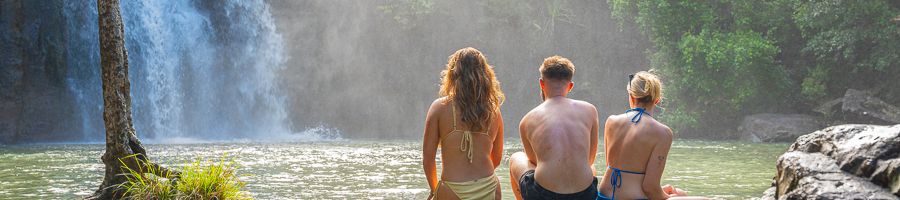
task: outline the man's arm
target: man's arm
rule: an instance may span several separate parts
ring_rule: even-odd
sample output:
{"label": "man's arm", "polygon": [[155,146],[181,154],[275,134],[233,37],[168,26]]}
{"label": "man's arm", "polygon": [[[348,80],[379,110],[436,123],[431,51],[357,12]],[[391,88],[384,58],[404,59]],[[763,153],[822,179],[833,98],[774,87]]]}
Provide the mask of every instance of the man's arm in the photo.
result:
{"label": "man's arm", "polygon": [[589,157],[588,159],[590,166],[593,175],[596,176],[596,170],[594,166],[597,154],[598,149],[599,121],[599,115],[595,107],[589,104],[592,111],[591,115],[591,119],[592,123],[590,133],[590,151],[588,155]]}
{"label": "man's arm", "polygon": [[536,160],[537,160],[532,147],[530,143],[530,132],[529,117],[530,113],[527,113],[520,122],[519,127],[520,137],[522,141],[523,145],[523,149],[528,158],[530,163],[536,165],[537,165]]}

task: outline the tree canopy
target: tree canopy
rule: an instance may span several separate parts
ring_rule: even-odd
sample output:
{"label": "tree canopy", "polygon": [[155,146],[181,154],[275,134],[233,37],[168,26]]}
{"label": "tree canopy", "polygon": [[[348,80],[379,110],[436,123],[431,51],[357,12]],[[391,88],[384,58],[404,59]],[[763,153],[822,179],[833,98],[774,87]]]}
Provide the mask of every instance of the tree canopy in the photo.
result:
{"label": "tree canopy", "polygon": [[[884,0],[858,1],[828,0],[807,0],[803,1],[783,0],[752,1],[732,0],[690,1],[665,0],[608,0],[614,17],[622,24],[634,22],[653,44],[650,54],[651,67],[659,71],[665,80],[669,96],[663,105],[665,111],[660,118],[687,136],[698,134],[699,130],[727,133],[746,115],[765,112],[781,112],[804,113],[821,103],[843,95],[847,88],[867,90],[894,104],[900,103],[900,90],[892,80],[900,76],[900,26],[891,20],[900,13],[900,2]],[[734,134],[723,134],[721,138],[735,138]]]}

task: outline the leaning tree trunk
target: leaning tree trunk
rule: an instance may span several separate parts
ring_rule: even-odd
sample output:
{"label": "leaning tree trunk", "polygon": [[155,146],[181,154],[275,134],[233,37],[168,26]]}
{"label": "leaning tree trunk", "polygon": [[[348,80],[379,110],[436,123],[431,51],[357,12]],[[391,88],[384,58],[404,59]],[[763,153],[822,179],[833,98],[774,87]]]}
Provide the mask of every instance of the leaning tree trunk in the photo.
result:
{"label": "leaning tree trunk", "polygon": [[124,27],[120,13],[119,0],[98,0],[99,26],[102,82],[104,107],[103,116],[106,133],[106,150],[101,158],[105,166],[104,178],[100,187],[89,199],[118,199],[122,197],[124,191],[119,186],[127,181],[126,172],[123,165],[133,169],[145,169],[149,167],[154,167],[162,169],[156,171],[156,175],[163,176],[168,175],[177,177],[177,172],[172,172],[149,162],[145,150],[136,136],[132,121],[130,89],[130,82],[128,78],[128,65],[127,52],[125,46]]}

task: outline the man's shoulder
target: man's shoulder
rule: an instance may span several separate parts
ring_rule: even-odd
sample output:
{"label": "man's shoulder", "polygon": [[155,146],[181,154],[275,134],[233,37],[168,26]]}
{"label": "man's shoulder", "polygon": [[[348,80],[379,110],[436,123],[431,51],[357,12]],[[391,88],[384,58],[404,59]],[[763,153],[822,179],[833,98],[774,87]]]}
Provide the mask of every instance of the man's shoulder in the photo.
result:
{"label": "man's shoulder", "polygon": [[575,105],[581,107],[587,108],[591,108],[596,110],[596,106],[586,101],[574,99],[570,99],[573,103]]}
{"label": "man's shoulder", "polygon": [[592,104],[588,102],[580,100],[572,99],[571,98],[572,103],[570,104],[579,109],[583,114],[588,115],[594,117],[599,117],[599,114],[597,108]]}

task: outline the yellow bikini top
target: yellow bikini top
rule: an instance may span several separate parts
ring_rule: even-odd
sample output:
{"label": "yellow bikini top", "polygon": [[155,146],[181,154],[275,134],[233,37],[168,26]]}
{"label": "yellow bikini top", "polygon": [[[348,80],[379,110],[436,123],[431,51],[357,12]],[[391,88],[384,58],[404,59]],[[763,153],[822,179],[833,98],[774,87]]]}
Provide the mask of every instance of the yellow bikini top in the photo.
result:
{"label": "yellow bikini top", "polygon": [[[472,163],[473,157],[473,153],[472,148],[473,150],[472,135],[473,133],[477,133],[488,136],[490,135],[486,132],[473,132],[469,130],[461,130],[457,129],[456,115],[455,110],[455,106],[451,104],[451,110],[453,117],[453,122],[452,126],[453,130],[448,133],[448,138],[450,133],[451,134],[455,132],[462,132],[462,137],[460,146],[460,150],[467,153],[467,157],[470,163]],[[441,140],[442,142],[447,138],[442,138]]]}

